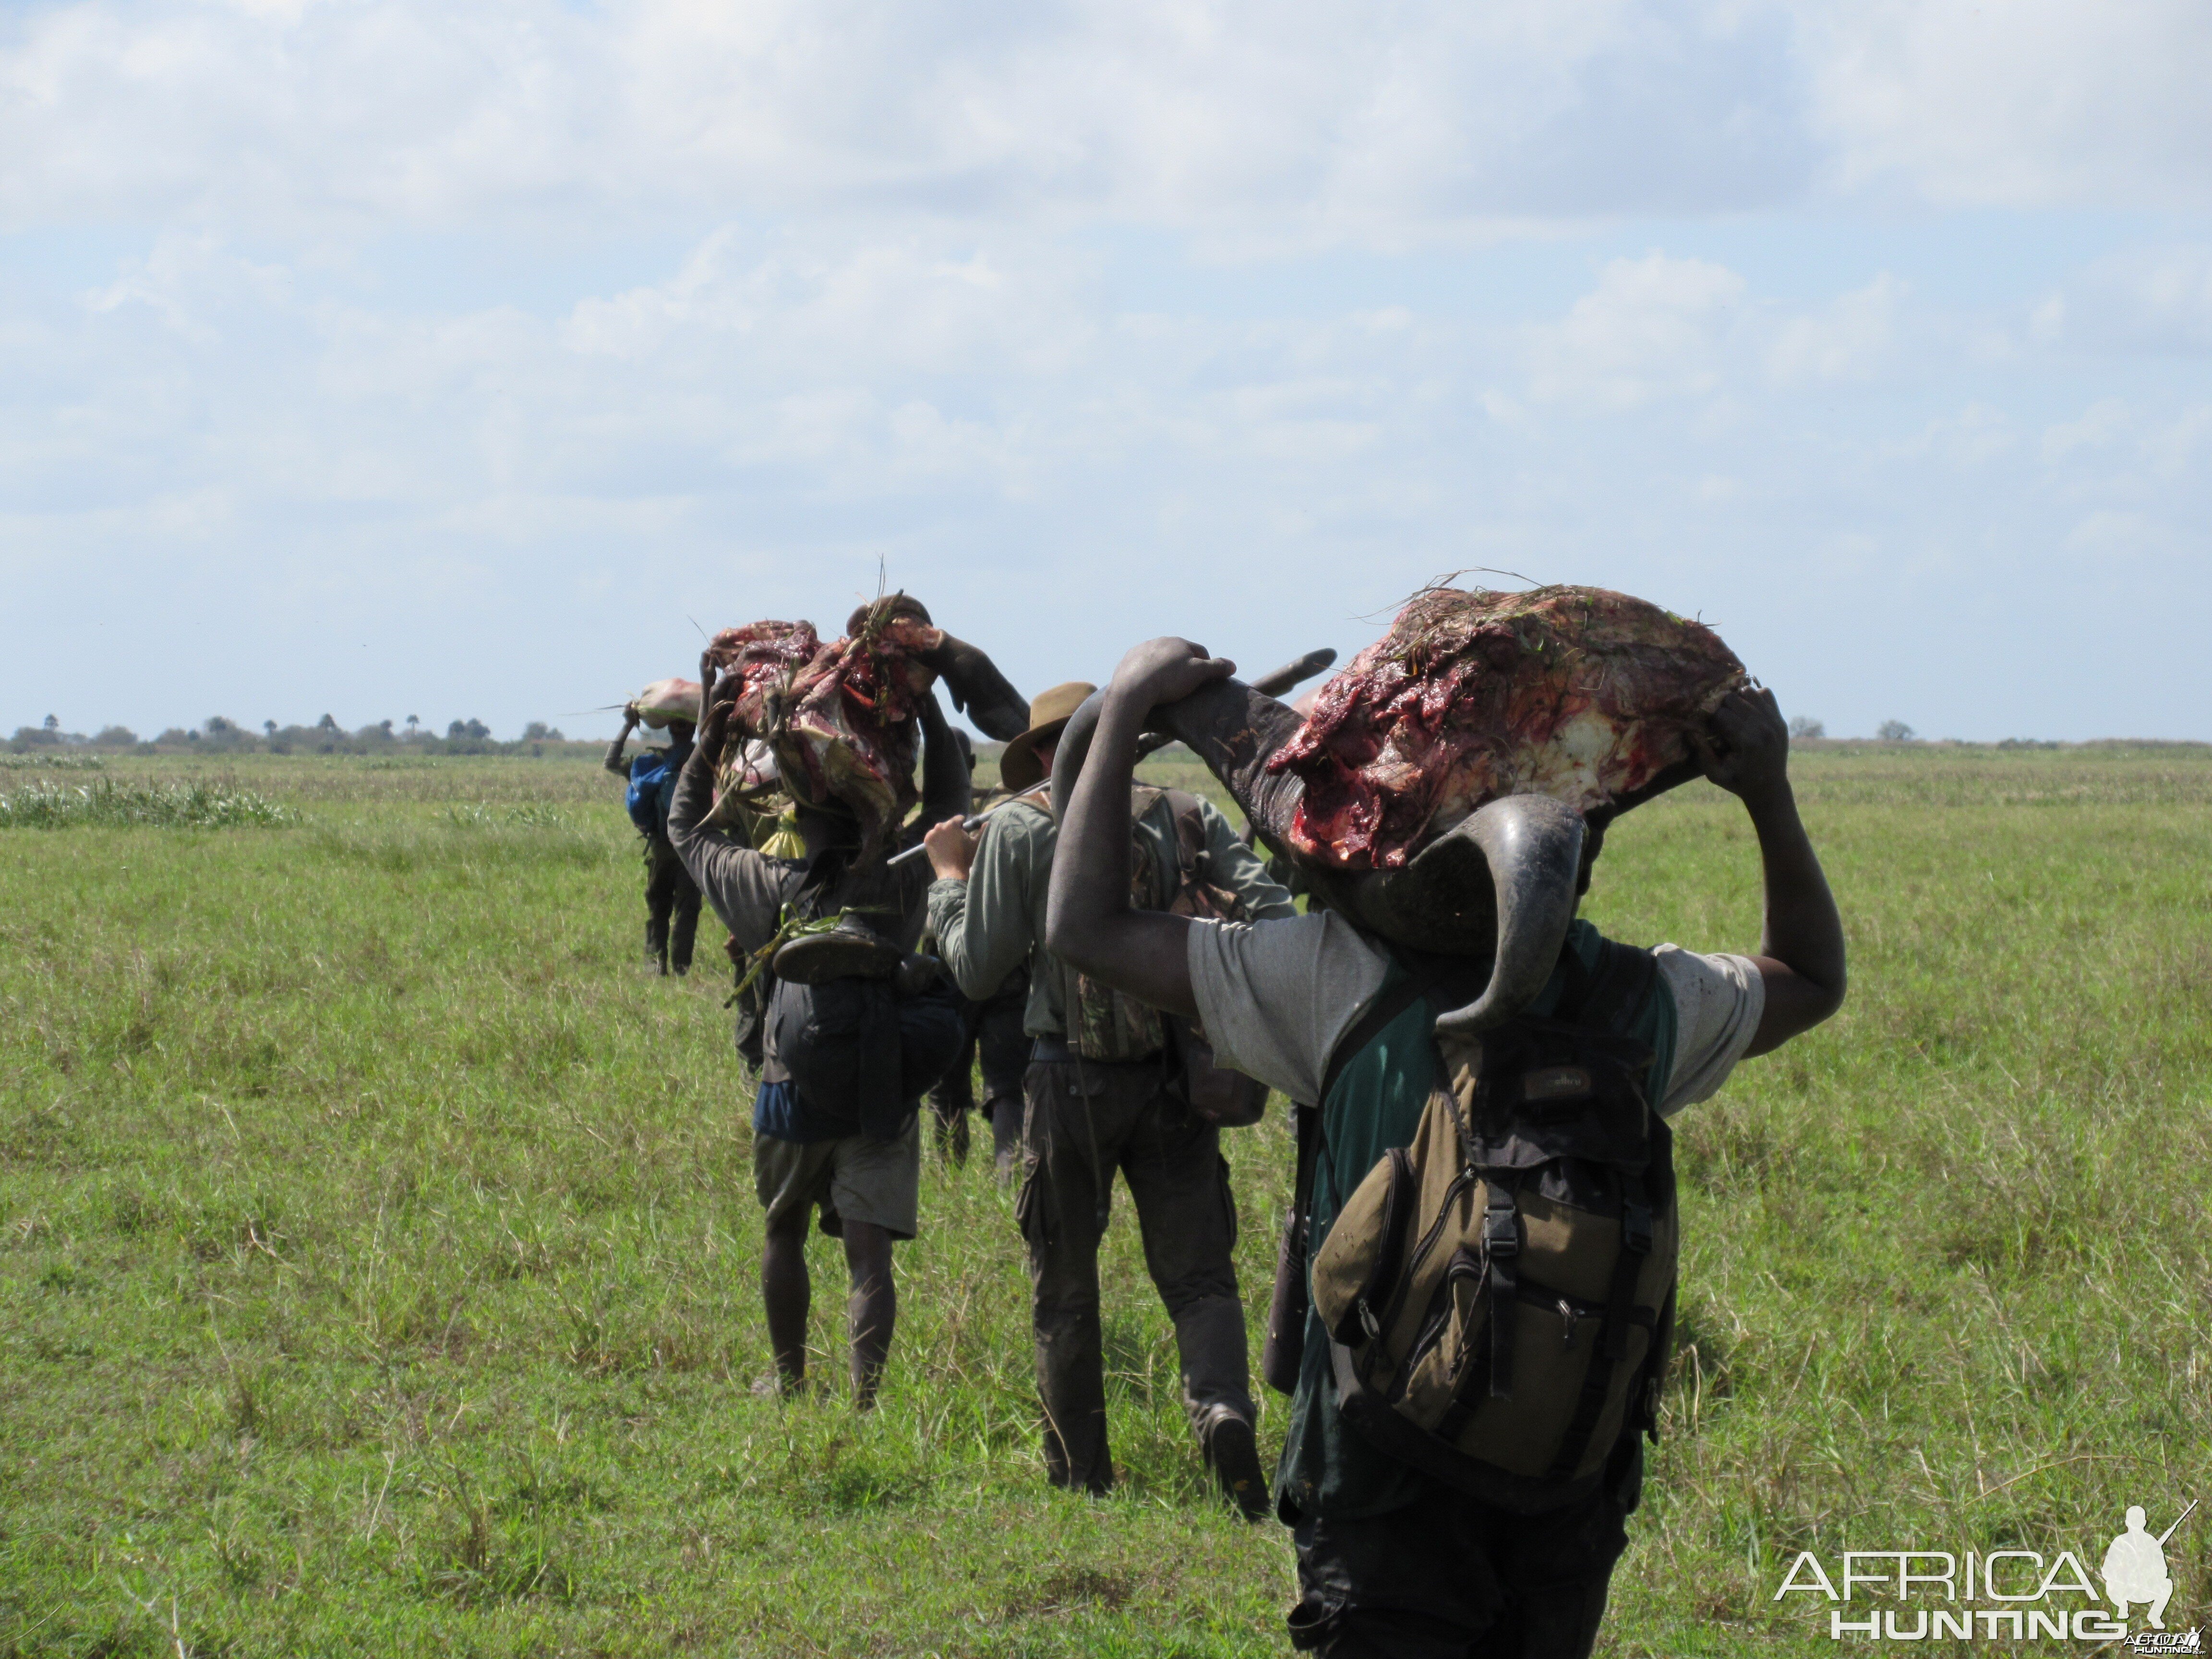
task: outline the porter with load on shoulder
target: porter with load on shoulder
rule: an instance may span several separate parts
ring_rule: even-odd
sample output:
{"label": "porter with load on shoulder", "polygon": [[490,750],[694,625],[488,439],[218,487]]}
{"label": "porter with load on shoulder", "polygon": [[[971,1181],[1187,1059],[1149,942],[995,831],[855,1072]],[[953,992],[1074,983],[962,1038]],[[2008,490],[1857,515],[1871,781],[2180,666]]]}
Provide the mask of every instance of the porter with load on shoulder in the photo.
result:
{"label": "porter with load on shoulder", "polygon": [[[1200,1017],[1223,1062],[1319,1108],[1303,1138],[1300,1188],[1311,1289],[1278,1491],[1297,1551],[1301,1596],[1288,1621],[1294,1646],[1322,1654],[1587,1656],[1642,1483],[1642,1445],[1663,1361],[1678,1234],[1665,1117],[1713,1094],[1741,1059],[1768,1051],[1832,1014],[1845,988],[1841,924],[1790,792],[1783,718],[1709,632],[1625,596],[1577,588],[1500,596],[1435,589],[1322,693],[1312,723],[1230,678],[1234,667],[1182,640],[1155,640],[1126,656],[1109,690],[1071,721],[1054,766],[1062,845],[1053,871],[1046,942],[1079,970],[1171,1012]],[[1610,821],[1644,799],[1698,773],[1741,798],[1759,842],[1767,915],[1755,955],[1632,949],[1574,916]],[[1131,907],[1125,799],[1136,745],[1146,731],[1171,732],[1216,772],[1278,854],[1293,859],[1319,901],[1309,915],[1236,927]]]}

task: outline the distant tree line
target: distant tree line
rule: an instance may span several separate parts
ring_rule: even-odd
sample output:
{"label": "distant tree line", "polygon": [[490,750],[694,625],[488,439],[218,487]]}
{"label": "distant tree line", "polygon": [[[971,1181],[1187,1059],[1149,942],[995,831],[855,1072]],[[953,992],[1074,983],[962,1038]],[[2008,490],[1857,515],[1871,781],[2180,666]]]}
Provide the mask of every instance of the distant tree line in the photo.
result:
{"label": "distant tree line", "polygon": [[474,718],[450,721],[442,738],[410,714],[402,726],[389,719],[349,732],[327,713],[310,726],[265,720],[258,732],[219,714],[192,728],[171,727],[148,739],[122,726],[110,726],[91,735],[63,731],[58,717],[49,714],[40,725],[19,726],[5,746],[17,753],[51,750],[84,750],[152,754],[168,752],[227,754],[264,753],[465,755],[542,753],[546,745],[568,744],[562,732],[541,720],[528,723],[519,739],[499,741],[483,721]]}

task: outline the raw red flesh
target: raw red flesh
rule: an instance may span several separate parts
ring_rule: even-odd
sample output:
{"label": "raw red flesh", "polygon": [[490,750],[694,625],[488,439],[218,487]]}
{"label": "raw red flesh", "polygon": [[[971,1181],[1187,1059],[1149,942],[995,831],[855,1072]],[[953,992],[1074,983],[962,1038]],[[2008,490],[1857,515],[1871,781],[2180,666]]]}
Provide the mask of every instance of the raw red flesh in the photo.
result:
{"label": "raw red flesh", "polygon": [[856,615],[857,631],[825,646],[809,623],[760,623],[721,632],[709,647],[719,666],[732,668],[744,681],[735,711],[749,730],[769,737],[786,783],[798,797],[818,805],[841,801],[860,820],[866,844],[878,844],[915,805],[920,700],[929,694],[936,675],[915,658],[944,644],[943,632],[916,617],[877,608]]}
{"label": "raw red flesh", "polygon": [[1515,594],[1436,587],[1415,596],[1385,635],[1322,687],[1306,723],[1267,763],[1305,781],[1289,837],[1297,853],[1340,869],[1394,868],[1488,800],[1516,793],[1547,793],[1585,811],[1640,788],[1692,752],[1688,735],[1746,676],[1741,664],[1710,629],[1629,596],[1597,588],[1558,586]]}

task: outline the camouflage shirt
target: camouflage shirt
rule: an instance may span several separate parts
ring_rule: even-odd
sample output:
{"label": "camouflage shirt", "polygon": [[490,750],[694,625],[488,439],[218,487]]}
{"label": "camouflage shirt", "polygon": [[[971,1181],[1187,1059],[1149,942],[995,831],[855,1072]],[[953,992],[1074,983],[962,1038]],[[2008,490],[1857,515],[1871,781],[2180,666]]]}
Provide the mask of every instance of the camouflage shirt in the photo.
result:
{"label": "camouflage shirt", "polygon": [[[1048,811],[1024,800],[994,811],[984,822],[969,878],[938,879],[927,894],[929,930],[962,993],[978,1000],[988,999],[1009,974],[1043,951],[1046,906],[1057,824]],[[1295,916],[1295,903],[1217,808],[1200,798],[1210,883],[1236,896],[1243,921]],[[1171,807],[1163,796],[1136,823],[1138,842],[1154,860],[1162,890],[1173,892],[1176,878],[1176,834]],[[1031,972],[1024,1026],[1030,1036],[1064,1036],[1066,1029],[1058,973]]]}

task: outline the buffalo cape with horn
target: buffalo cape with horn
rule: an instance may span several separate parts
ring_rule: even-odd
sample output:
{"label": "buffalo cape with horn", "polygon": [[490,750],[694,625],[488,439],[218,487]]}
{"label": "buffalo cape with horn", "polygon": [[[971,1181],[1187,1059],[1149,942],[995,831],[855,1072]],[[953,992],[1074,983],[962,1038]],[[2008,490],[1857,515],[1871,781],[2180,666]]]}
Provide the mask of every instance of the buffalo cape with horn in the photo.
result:
{"label": "buffalo cape with horn", "polygon": [[[1708,628],[1626,595],[1592,587],[1553,586],[1514,594],[1431,586],[1405,605],[1389,632],[1321,689],[1309,718],[1233,678],[1153,711],[1150,726],[1186,744],[1235,797],[1272,850],[1297,865],[1316,898],[1361,927],[1412,951],[1488,960],[1489,981],[1474,1001],[1437,1019],[1439,1035],[1473,1036],[1516,1017],[1540,994],[1556,965],[1589,862],[1613,817],[1700,773],[1692,738],[1723,697],[1748,681],[1741,664]],[[1063,808],[1098,718],[1096,697],[1073,718],[1059,750],[1054,793]]]}
{"label": "buffalo cape with horn", "polygon": [[959,707],[987,735],[1004,740],[1026,726],[1026,704],[983,652],[933,625],[926,606],[902,592],[855,610],[842,638],[823,644],[809,622],[763,621],[720,631],[708,647],[714,666],[740,682],[736,714],[748,732],[768,746],[784,790],[803,808],[846,812],[859,820],[866,849],[880,848],[917,799],[913,778],[920,739],[919,703],[941,679]]}

